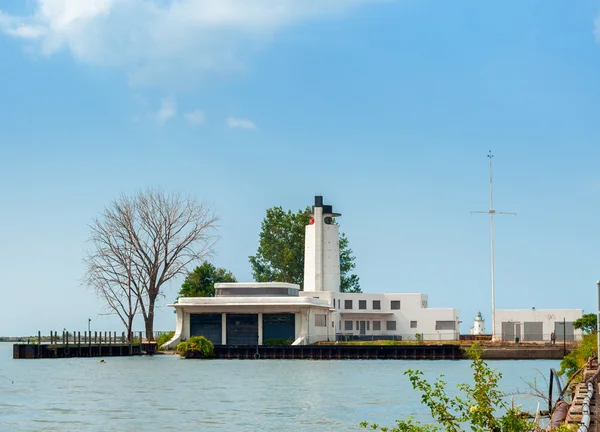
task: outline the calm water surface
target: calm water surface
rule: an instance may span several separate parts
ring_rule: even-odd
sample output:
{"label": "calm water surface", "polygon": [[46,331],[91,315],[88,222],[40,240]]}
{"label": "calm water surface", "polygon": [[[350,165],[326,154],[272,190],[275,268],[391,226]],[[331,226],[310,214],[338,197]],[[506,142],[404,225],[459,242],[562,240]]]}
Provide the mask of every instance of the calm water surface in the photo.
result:
{"label": "calm water surface", "polygon": [[[98,358],[50,360],[12,360],[12,344],[0,343],[0,374],[15,382],[0,377],[0,431],[156,431],[168,428],[178,431],[333,431],[360,430],[359,423],[364,420],[390,426],[395,419],[413,415],[422,420],[427,420],[427,413],[403,372],[409,368],[422,370],[431,378],[443,373],[450,386],[470,380],[469,361],[383,361],[217,360],[207,361],[183,360],[171,355],[148,357],[106,358],[102,365]],[[499,361],[488,363],[503,373],[502,390],[527,389],[523,380],[541,379],[538,370],[547,377],[550,367],[558,367],[558,361]],[[534,411],[539,399],[518,395],[515,401]]]}

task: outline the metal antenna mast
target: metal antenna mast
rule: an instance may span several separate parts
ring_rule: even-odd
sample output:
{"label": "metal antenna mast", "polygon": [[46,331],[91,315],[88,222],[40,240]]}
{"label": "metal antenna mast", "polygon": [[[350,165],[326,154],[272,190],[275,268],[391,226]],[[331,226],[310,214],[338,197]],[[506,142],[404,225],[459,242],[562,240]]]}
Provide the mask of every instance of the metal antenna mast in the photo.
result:
{"label": "metal antenna mast", "polygon": [[495,286],[494,263],[494,215],[498,214],[507,215],[516,215],[516,213],[504,212],[498,212],[494,210],[493,205],[492,159],[494,157],[490,150],[488,154],[489,161],[490,183],[490,207],[489,211],[471,211],[471,214],[489,214],[490,222],[490,233],[491,255],[491,279],[492,301],[492,341],[498,340],[495,327],[496,320],[495,319]]}

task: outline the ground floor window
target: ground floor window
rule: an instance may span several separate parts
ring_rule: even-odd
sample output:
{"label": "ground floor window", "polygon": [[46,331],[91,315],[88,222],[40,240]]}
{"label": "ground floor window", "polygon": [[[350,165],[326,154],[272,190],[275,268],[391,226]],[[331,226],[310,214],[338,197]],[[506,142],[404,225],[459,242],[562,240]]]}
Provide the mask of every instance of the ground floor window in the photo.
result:
{"label": "ground floor window", "polygon": [[454,321],[436,321],[436,325],[435,329],[438,330],[455,330],[456,322]]}
{"label": "ground floor window", "polygon": [[381,329],[381,322],[379,321],[373,321],[373,330],[376,331],[380,331]]}
{"label": "ground floor window", "polygon": [[353,329],[353,321],[344,321],[344,329],[347,331],[352,331]]}
{"label": "ground floor window", "polygon": [[325,327],[326,325],[326,314],[315,314],[315,326],[321,327]]}
{"label": "ground floor window", "polygon": [[417,328],[417,321],[410,321],[410,328]]}
{"label": "ground floor window", "polygon": [[396,321],[386,321],[386,329],[389,331],[395,331],[396,329]]}

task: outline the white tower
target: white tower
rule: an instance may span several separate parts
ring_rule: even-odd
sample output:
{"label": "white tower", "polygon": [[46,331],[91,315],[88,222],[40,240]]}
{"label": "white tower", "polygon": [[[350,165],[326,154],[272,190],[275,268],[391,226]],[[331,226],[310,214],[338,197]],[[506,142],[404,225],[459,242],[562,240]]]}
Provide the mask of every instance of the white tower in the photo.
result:
{"label": "white tower", "polygon": [[482,317],[481,312],[478,312],[478,313],[474,320],[474,324],[472,328],[471,329],[471,335],[483,335],[485,331],[484,328],[484,320]]}
{"label": "white tower", "polygon": [[339,292],[340,286],[339,236],[338,226],[334,224],[332,218],[341,216],[341,213],[334,213],[331,205],[323,205],[323,196],[316,196],[309,225],[305,226],[305,251],[304,274],[304,291],[326,291]]}

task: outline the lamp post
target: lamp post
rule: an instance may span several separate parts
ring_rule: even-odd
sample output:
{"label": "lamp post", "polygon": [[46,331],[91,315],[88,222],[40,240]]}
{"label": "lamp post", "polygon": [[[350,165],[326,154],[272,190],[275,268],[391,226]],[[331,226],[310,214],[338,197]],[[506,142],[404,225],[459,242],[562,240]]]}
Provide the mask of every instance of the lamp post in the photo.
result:
{"label": "lamp post", "polygon": [[566,318],[563,318],[563,357],[566,356]]}
{"label": "lamp post", "polygon": [[[597,359],[598,359],[600,359],[600,337],[598,337],[598,331],[600,331],[600,281],[596,281],[597,289],[597,301],[598,305],[597,318],[597,325],[596,329],[597,339]],[[600,364],[600,360],[599,360],[599,364]]]}
{"label": "lamp post", "polygon": [[91,326],[91,318],[88,318],[88,334],[90,334]]}

